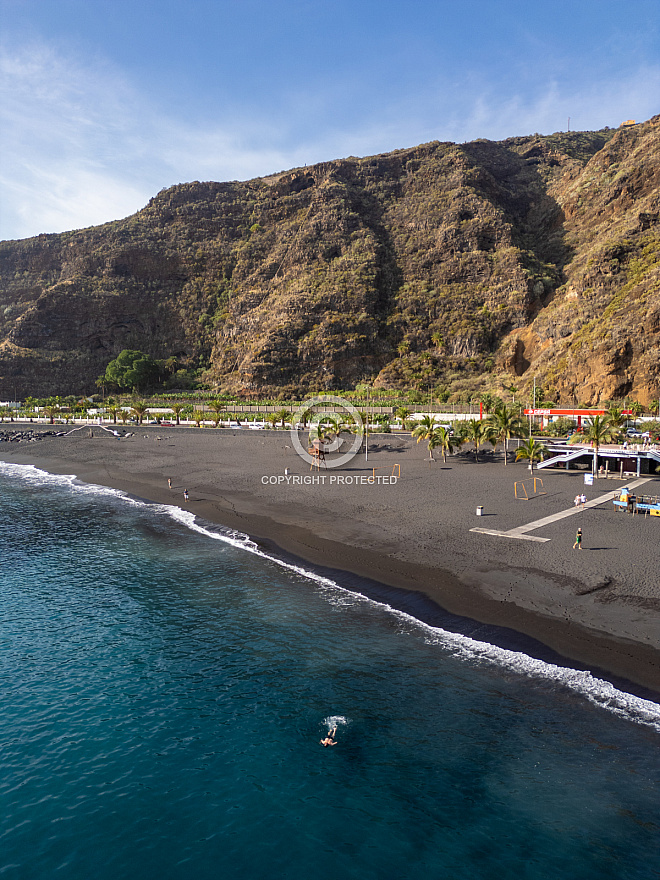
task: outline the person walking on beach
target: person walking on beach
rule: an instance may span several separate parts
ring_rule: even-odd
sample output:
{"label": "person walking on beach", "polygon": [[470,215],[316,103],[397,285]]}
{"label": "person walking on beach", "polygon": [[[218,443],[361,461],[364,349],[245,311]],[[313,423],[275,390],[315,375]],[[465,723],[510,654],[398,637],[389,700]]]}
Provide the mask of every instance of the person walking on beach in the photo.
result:
{"label": "person walking on beach", "polygon": [[187,502],[189,498],[189,494],[187,489],[184,489],[184,494],[183,492],[184,497],[184,501],[186,501]]}
{"label": "person walking on beach", "polygon": [[338,743],[334,739],[336,732],[337,728],[335,727],[329,731],[327,735],[324,739],[320,741],[320,744],[326,747],[330,746],[334,746]]}
{"label": "person walking on beach", "polygon": [[171,491],[172,487],[172,482],[171,478],[168,478],[168,487]]}
{"label": "person walking on beach", "polygon": [[575,508],[579,508],[578,507],[580,503],[580,495],[578,494],[575,496],[574,503]]}
{"label": "person walking on beach", "polygon": [[580,551],[582,548],[582,529],[578,528],[577,530],[575,542],[572,549],[576,549],[576,546]]}
{"label": "person walking on beach", "polygon": [[580,502],[583,510],[585,509],[585,505],[587,500],[586,496],[584,493],[580,495]]}

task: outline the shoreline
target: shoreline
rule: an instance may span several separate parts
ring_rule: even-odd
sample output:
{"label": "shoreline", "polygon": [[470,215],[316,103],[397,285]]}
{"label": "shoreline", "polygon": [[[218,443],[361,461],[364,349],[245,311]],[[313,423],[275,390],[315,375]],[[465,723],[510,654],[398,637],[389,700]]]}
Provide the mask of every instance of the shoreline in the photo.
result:
{"label": "shoreline", "polygon": [[[360,504],[361,520],[347,510],[357,499],[324,495],[321,505],[308,497],[282,500],[256,481],[245,483],[244,449],[251,444],[264,459],[274,459],[281,473],[281,461],[293,462],[281,432],[262,437],[261,432],[200,430],[195,437],[186,436],[191,429],[170,430],[168,439],[153,429],[144,429],[140,444],[95,437],[57,438],[0,450],[0,458],[8,463],[30,464],[51,473],[74,474],[80,481],[112,488],[151,503],[173,505],[190,510],[197,518],[250,536],[266,553],[331,578],[338,584],[396,608],[428,624],[540,659],[558,666],[587,670],[627,692],[660,704],[660,652],[652,637],[657,612],[651,607],[651,636],[630,639],[631,627],[641,615],[625,601],[595,604],[609,589],[592,576],[576,591],[575,577],[526,564],[510,566],[511,559],[472,558],[469,565],[443,567],[428,553],[420,535],[413,553],[404,546],[409,529],[399,520],[399,543],[380,530],[376,513],[383,513],[382,499],[371,508]],[[173,471],[172,461],[163,462],[162,443],[177,436],[171,445],[189,457],[177,455],[174,490],[167,489],[167,474]],[[225,468],[224,474],[204,473],[203,483],[194,465],[203,465],[215,454]],[[414,463],[426,483],[444,469],[438,461],[435,473],[424,459]],[[471,462],[463,465],[462,482],[487,474]],[[397,496],[390,489],[385,505],[405,508],[411,493]],[[373,460],[392,459],[393,447],[390,443],[385,450],[374,448]],[[504,551],[529,556],[529,547],[512,548],[489,539]],[[581,606],[586,603],[597,626],[584,626]],[[239,482],[228,472],[229,452],[233,452]],[[552,613],[540,613],[534,608],[543,596]],[[190,503],[183,503],[182,486],[190,487]],[[344,507],[344,518],[335,522],[336,510]],[[653,583],[656,557],[652,554],[650,572]],[[452,562],[449,546],[443,544],[448,563]],[[501,476],[500,465],[485,466],[498,468],[493,479]],[[459,542],[472,539],[461,531]],[[572,612],[568,597],[577,597]],[[553,600],[560,589],[562,603]],[[484,537],[474,537],[483,546]]]}

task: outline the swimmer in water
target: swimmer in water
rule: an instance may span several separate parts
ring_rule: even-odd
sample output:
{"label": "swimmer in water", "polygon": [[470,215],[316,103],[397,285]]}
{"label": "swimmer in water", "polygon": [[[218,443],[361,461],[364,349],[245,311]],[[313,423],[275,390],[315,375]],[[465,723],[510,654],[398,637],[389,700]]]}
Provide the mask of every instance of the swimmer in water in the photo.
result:
{"label": "swimmer in water", "polygon": [[324,746],[324,747],[333,746],[338,743],[333,739],[336,734],[337,727],[335,727],[329,731],[327,735],[324,739],[320,741],[320,744]]}

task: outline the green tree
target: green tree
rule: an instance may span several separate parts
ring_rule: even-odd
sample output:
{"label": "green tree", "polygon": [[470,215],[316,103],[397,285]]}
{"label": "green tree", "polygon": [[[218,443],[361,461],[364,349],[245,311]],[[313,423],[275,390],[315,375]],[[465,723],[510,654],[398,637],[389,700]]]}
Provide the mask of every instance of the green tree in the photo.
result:
{"label": "green tree", "polygon": [[60,410],[60,406],[50,404],[43,408],[45,413],[49,419],[51,425],[54,424],[55,417],[59,414]]}
{"label": "green tree", "polygon": [[213,419],[214,423],[214,427],[218,428],[217,427],[222,418],[222,414],[225,410],[225,404],[218,400],[213,400],[209,402],[209,408],[214,414]]}
{"label": "green tree", "polygon": [[515,457],[516,461],[523,460],[529,460],[530,464],[530,471],[533,473],[534,462],[543,460],[547,453],[545,446],[533,438],[529,438],[517,448]]}
{"label": "green tree", "polygon": [[143,401],[136,401],[131,408],[131,414],[136,417],[140,426],[143,422],[143,418],[148,411],[148,405]]}
{"label": "green tree", "polygon": [[493,436],[504,445],[504,464],[507,465],[508,439],[515,437],[522,437],[525,432],[525,427],[524,423],[518,416],[513,408],[502,403],[495,408],[488,420],[488,425],[492,430]]}
{"label": "green tree", "polygon": [[486,392],[478,396],[477,401],[481,403],[485,412],[489,414],[495,409],[496,405],[497,398],[491,392]]}
{"label": "green tree", "polygon": [[159,372],[158,364],[151,358],[143,352],[135,350],[123,350],[117,358],[109,363],[104,374],[106,384],[113,386],[121,390],[134,390],[141,391],[153,386],[158,382]]}
{"label": "green tree", "polygon": [[452,453],[456,445],[458,445],[453,438],[450,430],[442,426],[438,426],[434,429],[433,434],[435,445],[441,449],[443,457],[443,462],[446,463],[447,459],[447,453]]}
{"label": "green tree", "polygon": [[497,443],[491,427],[485,420],[471,419],[462,423],[461,428],[461,433],[464,440],[473,443],[475,455],[475,462],[478,462],[478,456],[480,447],[486,442]]}
{"label": "green tree", "polygon": [[277,412],[278,419],[281,423],[281,427],[284,428],[287,421],[289,421],[291,417],[291,410],[283,408]]}
{"label": "green tree", "polygon": [[185,405],[181,404],[175,404],[170,405],[170,408],[175,417],[177,425],[180,425],[180,418],[181,412],[185,409]]}
{"label": "green tree", "polygon": [[117,422],[117,416],[119,412],[120,408],[117,404],[111,404],[106,407],[106,412],[113,417],[113,423],[116,424]]}
{"label": "green tree", "polygon": [[197,427],[200,427],[202,422],[207,418],[208,414],[202,410],[196,409],[190,414]]}
{"label": "green tree", "polygon": [[433,450],[437,445],[437,437],[433,436],[435,431],[438,426],[436,420],[430,416],[424,416],[417,424],[413,430],[412,435],[418,443],[424,440],[428,441],[429,455],[430,460],[433,460]]}
{"label": "green tree", "polygon": [[308,423],[312,415],[312,411],[311,408],[305,408],[300,414],[300,419],[303,426],[303,430],[306,429]]}
{"label": "green tree", "polygon": [[593,471],[595,475],[597,470],[598,455],[599,447],[604,443],[610,442],[618,436],[619,430],[612,425],[607,416],[595,416],[583,426],[583,436],[591,444],[595,451],[594,456]]}
{"label": "green tree", "polygon": [[604,443],[610,442],[616,438],[618,434],[618,430],[611,422],[607,416],[595,416],[583,425],[583,434],[586,440],[597,450]]}
{"label": "green tree", "polygon": [[623,413],[623,408],[612,403],[607,409],[607,417],[611,425],[617,429],[621,427],[627,418]]}
{"label": "green tree", "polygon": [[636,426],[638,418],[642,415],[645,410],[645,408],[640,402],[635,400],[636,401],[631,401],[628,405],[628,409],[632,411],[634,425]]}
{"label": "green tree", "polygon": [[280,420],[280,417],[278,413],[273,412],[267,414],[264,421],[269,424],[271,428],[276,428]]}

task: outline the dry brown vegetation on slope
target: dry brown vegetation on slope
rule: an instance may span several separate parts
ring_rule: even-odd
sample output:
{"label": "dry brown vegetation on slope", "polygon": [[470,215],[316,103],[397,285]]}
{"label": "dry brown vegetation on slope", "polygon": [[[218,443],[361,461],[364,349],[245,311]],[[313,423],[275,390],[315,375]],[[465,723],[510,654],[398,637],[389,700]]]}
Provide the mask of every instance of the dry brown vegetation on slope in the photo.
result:
{"label": "dry brown vegetation on slope", "polygon": [[457,400],[475,389],[528,384],[532,376],[559,400],[586,402],[632,394],[648,401],[660,385],[660,306],[658,244],[660,118],[630,129],[514,138],[501,142],[433,143],[380,156],[331,162],[242,183],[190,183],[162,191],[134,216],[93,229],[0,244],[0,396],[90,391],[106,364],[124,348],[138,348],[157,358],[177,357],[181,363],[203,370],[211,385],[238,392],[277,391],[298,393],[317,389],[351,387],[364,380],[394,387],[439,387]]}

